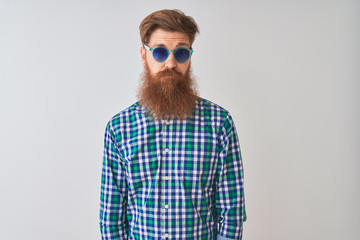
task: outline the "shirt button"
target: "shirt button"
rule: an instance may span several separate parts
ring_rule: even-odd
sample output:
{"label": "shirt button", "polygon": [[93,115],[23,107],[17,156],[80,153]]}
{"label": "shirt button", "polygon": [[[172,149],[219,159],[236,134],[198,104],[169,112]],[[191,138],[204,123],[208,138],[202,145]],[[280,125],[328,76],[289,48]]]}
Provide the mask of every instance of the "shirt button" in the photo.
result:
{"label": "shirt button", "polygon": [[169,120],[165,120],[165,124],[168,125],[170,125],[170,121]]}
{"label": "shirt button", "polygon": [[169,180],[169,176],[165,176],[164,178],[165,180]]}
{"label": "shirt button", "polygon": [[169,205],[166,205],[164,206],[166,210],[167,209],[169,208]]}
{"label": "shirt button", "polygon": [[165,149],[165,152],[168,153],[171,151],[169,149]]}
{"label": "shirt button", "polygon": [[169,238],[169,234],[164,234],[163,237],[165,238]]}

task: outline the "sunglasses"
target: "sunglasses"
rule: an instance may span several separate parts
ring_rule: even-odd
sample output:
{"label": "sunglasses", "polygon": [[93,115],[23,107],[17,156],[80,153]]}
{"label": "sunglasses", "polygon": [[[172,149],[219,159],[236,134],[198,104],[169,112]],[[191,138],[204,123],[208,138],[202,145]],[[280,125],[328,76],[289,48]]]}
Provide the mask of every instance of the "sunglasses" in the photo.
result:
{"label": "sunglasses", "polygon": [[144,45],[144,48],[152,52],[153,58],[158,62],[164,62],[169,56],[171,51],[172,52],[173,52],[175,60],[180,63],[184,63],[188,61],[193,52],[193,50],[192,48],[188,49],[189,48],[180,47],[174,50],[170,50],[165,47],[161,46],[155,47],[156,48],[151,48],[146,45]]}

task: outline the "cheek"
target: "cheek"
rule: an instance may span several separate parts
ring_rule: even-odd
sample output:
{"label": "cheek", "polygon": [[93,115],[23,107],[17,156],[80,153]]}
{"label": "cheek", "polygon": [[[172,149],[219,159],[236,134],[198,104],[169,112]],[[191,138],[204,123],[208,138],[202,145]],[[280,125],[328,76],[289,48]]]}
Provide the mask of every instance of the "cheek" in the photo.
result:
{"label": "cheek", "polygon": [[157,63],[159,62],[153,61],[152,60],[154,59],[151,59],[147,61],[149,69],[151,74],[154,75],[160,71],[161,69],[161,64]]}
{"label": "cheek", "polygon": [[183,74],[185,74],[189,68],[190,65],[188,63],[186,64],[182,64],[180,69],[178,70]]}

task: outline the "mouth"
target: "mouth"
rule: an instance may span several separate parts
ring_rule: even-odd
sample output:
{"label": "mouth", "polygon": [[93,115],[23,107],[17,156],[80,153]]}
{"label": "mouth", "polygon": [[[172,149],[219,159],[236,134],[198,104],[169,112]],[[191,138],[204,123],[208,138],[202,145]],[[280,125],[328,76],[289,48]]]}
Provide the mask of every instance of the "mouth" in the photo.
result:
{"label": "mouth", "polygon": [[160,77],[162,78],[176,78],[172,75],[164,75],[162,76]]}

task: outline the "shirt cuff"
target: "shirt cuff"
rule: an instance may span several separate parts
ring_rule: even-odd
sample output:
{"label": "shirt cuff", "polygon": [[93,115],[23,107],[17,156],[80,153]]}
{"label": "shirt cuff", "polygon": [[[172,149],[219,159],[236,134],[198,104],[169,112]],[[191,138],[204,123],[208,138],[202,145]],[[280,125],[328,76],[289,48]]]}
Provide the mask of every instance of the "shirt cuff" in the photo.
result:
{"label": "shirt cuff", "polygon": [[217,240],[235,240],[233,239],[227,238],[220,235],[217,235]]}

